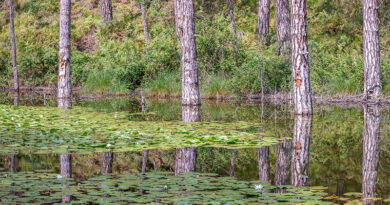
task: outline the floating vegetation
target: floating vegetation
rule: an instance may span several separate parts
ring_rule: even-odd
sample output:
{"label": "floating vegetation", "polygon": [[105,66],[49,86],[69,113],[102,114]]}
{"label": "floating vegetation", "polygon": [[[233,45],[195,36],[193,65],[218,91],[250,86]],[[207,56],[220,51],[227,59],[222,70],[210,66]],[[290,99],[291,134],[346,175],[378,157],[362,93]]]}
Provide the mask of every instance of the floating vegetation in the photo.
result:
{"label": "floating vegetation", "polygon": [[254,187],[260,187],[260,182],[253,182],[239,181],[229,177],[218,177],[214,174],[188,173],[179,176],[175,176],[171,173],[165,172],[159,172],[149,173],[145,175],[116,175],[100,176],[78,183],[75,182],[71,179],[64,179],[59,177],[55,174],[49,173],[22,172],[18,173],[2,173],[0,177],[0,203],[60,203],[63,199],[67,199],[76,204],[85,203],[111,204],[128,203],[196,204],[227,204],[231,203],[238,204],[258,204],[283,203],[290,204],[294,203],[325,204],[331,204],[328,202],[322,201],[325,187],[304,187],[300,188],[289,186],[273,186],[266,183],[261,184],[262,190]]}
{"label": "floating vegetation", "polygon": [[230,149],[262,147],[277,144],[282,138],[266,137],[264,133],[260,132],[261,128],[259,123],[249,122],[207,122],[185,123],[177,121],[130,121],[131,114],[124,112],[107,113],[95,112],[90,109],[77,107],[71,110],[62,110],[57,108],[41,107],[19,107],[0,105],[0,154],[9,154],[21,151],[26,151],[36,153],[64,153],[72,151],[80,153],[99,151],[104,151],[108,149],[118,152],[149,149],[160,149],[204,146],[232,148]]}

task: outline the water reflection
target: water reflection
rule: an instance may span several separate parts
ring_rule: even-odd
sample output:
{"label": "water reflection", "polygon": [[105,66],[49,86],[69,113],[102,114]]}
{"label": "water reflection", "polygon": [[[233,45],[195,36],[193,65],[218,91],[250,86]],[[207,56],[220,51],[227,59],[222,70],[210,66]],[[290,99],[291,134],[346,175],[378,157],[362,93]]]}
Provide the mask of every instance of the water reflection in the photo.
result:
{"label": "water reflection", "polygon": [[113,152],[105,152],[101,154],[101,174],[108,174],[112,173],[113,169],[112,169],[114,154],[113,156]]}
{"label": "water reflection", "polygon": [[[379,148],[380,138],[380,132],[381,116],[379,108],[377,105],[364,105],[364,121],[363,156],[363,171],[362,194],[363,194],[362,198],[376,198],[376,189],[378,177]],[[364,204],[375,204],[374,200],[363,200]]]}
{"label": "water reflection", "polygon": [[306,116],[296,115],[294,121],[295,119],[293,138],[293,144],[292,165],[291,184],[294,186],[301,187],[306,185],[308,177],[309,153],[310,142],[312,123],[312,116]]}
{"label": "water reflection", "polygon": [[[60,155],[61,170],[61,174],[62,178],[72,178],[72,155],[68,154],[64,155]],[[62,200],[63,203],[67,203],[71,202],[72,198],[70,195],[65,195],[67,194],[63,195]],[[65,191],[71,188],[67,185],[65,185],[63,189]]]}
{"label": "water reflection", "polygon": [[260,181],[270,181],[270,171],[269,152],[269,147],[267,146],[263,147],[258,149],[258,159],[259,173],[259,177]]}
{"label": "water reflection", "polygon": [[144,150],[143,152],[142,167],[142,173],[145,173],[146,171],[147,162],[148,158],[149,151],[148,150]]}
{"label": "water reflection", "polygon": [[275,177],[274,179],[275,185],[288,185],[290,181],[289,177],[290,175],[290,171],[292,148],[292,142],[291,140],[287,140],[277,145],[275,168]]}
{"label": "water reflection", "polygon": [[[176,149],[175,168],[175,175],[178,175],[182,173],[189,172],[194,172],[196,167],[197,151],[197,147],[191,147],[187,148],[180,148]],[[182,106],[182,118],[183,122],[195,122],[200,121],[200,106]]]}
{"label": "water reflection", "polygon": [[14,92],[14,106],[18,106],[19,104],[19,92]]}

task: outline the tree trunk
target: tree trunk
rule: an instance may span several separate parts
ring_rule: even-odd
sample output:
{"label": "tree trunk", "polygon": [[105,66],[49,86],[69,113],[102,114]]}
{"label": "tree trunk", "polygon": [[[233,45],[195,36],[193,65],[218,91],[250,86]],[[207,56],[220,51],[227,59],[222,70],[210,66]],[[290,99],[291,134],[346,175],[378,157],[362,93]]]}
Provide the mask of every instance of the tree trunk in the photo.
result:
{"label": "tree trunk", "polygon": [[10,155],[10,162],[11,160],[10,165],[10,172],[15,173],[16,172],[15,161],[15,155]]}
{"label": "tree trunk", "polygon": [[[65,108],[71,108],[71,103],[61,103],[62,99],[72,99],[72,88],[70,76],[71,69],[70,65],[71,59],[71,43],[70,39],[71,33],[71,0],[60,0],[60,23],[59,46],[59,65],[58,88],[58,95],[57,97],[59,101],[58,106]],[[64,102],[69,102],[68,100]]]}
{"label": "tree trunk", "polygon": [[149,44],[150,43],[150,39],[148,27],[147,20],[147,14],[143,3],[139,3],[139,6],[141,10],[142,14],[142,18],[144,30],[145,41]]}
{"label": "tree trunk", "polygon": [[16,45],[14,23],[14,5],[13,0],[9,0],[9,4],[10,22],[10,33],[11,37],[12,55],[13,70],[14,84],[14,91],[19,92],[19,86],[18,73],[16,57]]}
{"label": "tree trunk", "polygon": [[294,145],[292,160],[292,166],[291,185],[299,187],[305,186],[307,181],[308,176],[307,174],[309,162],[309,154],[310,140],[312,124],[312,117],[310,114],[309,116],[295,115],[295,120],[293,140],[293,147]]}
{"label": "tree trunk", "polygon": [[101,154],[101,174],[107,174],[112,173],[113,156],[113,152],[109,151],[111,152],[106,152]]}
{"label": "tree trunk", "polygon": [[274,182],[275,180],[275,185],[288,185],[290,181],[289,180],[291,157],[292,148],[292,144],[291,139],[277,145],[276,163],[275,168],[275,177]]}
{"label": "tree trunk", "polygon": [[234,44],[236,50],[237,48],[237,40],[236,29],[234,17],[234,13],[232,0],[228,0],[229,8],[230,17],[232,29],[234,40]]}
{"label": "tree trunk", "polygon": [[144,150],[143,153],[142,168],[142,173],[145,173],[146,172],[146,168],[148,157],[149,150]]}
{"label": "tree trunk", "polygon": [[19,93],[20,92],[16,91],[14,93],[14,106],[18,106],[19,104]]}
{"label": "tree trunk", "polygon": [[265,181],[269,182],[270,180],[270,165],[268,157],[269,157],[269,147],[266,146],[258,149],[259,173],[259,177],[260,181]]}
{"label": "tree trunk", "polygon": [[378,0],[363,0],[363,32],[364,50],[363,48],[364,56],[364,75],[365,81],[364,92],[364,96],[365,100],[375,100],[381,92],[382,87],[381,80],[380,57],[379,29],[378,4]]}
{"label": "tree trunk", "polygon": [[[72,155],[68,154],[69,155],[60,155],[61,169],[61,176],[64,178],[72,178]],[[63,203],[69,203],[71,200],[71,196],[67,195],[63,195],[62,200]],[[65,191],[67,189],[69,189],[69,187],[70,186],[66,185],[64,187]]]}
{"label": "tree trunk", "polygon": [[277,41],[279,45],[278,54],[278,55],[282,55],[289,56],[291,53],[291,28],[290,17],[289,0],[275,0],[275,13],[276,27]]}
{"label": "tree trunk", "polygon": [[312,115],[313,111],[312,104],[311,88],[310,83],[310,70],[308,50],[307,41],[307,33],[306,29],[307,25],[306,18],[307,18],[306,5],[306,0],[292,0],[292,23],[291,27],[292,37],[292,58],[294,94],[295,110],[295,114],[304,115]]}
{"label": "tree trunk", "polygon": [[[186,172],[194,172],[196,167],[197,152],[197,148],[195,147],[191,147],[187,148],[180,148],[176,149],[175,170],[175,174],[176,176]],[[200,106],[182,106],[182,120],[187,123],[200,121]]]}
{"label": "tree trunk", "polygon": [[100,0],[100,12],[101,20],[103,24],[107,22],[111,22],[113,18],[112,9],[112,4],[111,0]]}
{"label": "tree trunk", "polygon": [[[362,199],[367,198],[376,197],[376,189],[378,174],[379,149],[380,137],[380,130],[381,116],[380,111],[377,105],[370,106],[365,104],[364,111],[364,128],[363,151],[363,166],[362,195],[363,193]],[[364,204],[374,204],[374,201],[370,200],[364,200]]]}
{"label": "tree trunk", "polygon": [[269,34],[269,28],[270,10],[270,0],[259,0],[258,20],[258,38],[263,41],[267,43],[267,39]]}
{"label": "tree trunk", "polygon": [[71,178],[72,176],[72,155],[68,154],[66,155],[60,155],[61,167],[61,176],[64,178]]}
{"label": "tree trunk", "polygon": [[176,29],[181,43],[181,49],[182,57],[181,55],[182,71],[182,105],[200,105],[201,101],[199,89],[198,69],[197,56],[196,44],[195,23],[195,12],[193,2],[193,0],[175,0],[174,4],[175,10]]}

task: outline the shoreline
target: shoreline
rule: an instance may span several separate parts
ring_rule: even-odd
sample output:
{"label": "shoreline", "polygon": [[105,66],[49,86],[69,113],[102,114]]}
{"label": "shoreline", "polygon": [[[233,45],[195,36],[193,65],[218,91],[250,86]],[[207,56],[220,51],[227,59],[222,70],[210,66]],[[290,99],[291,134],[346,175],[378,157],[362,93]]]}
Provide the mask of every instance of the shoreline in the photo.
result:
{"label": "shoreline", "polygon": [[[327,103],[343,105],[348,104],[353,104],[357,105],[374,103],[383,106],[390,105],[390,97],[381,97],[376,101],[365,101],[362,94],[352,95],[346,94],[324,95],[313,94],[313,104],[327,104]],[[87,93],[82,91],[82,87],[74,87],[72,90],[74,98],[84,100],[96,100],[110,98],[120,98],[131,97],[133,98],[142,97],[139,91],[128,93],[112,93],[108,92],[96,93]],[[200,97],[204,100],[208,101],[221,102],[244,101],[250,103],[257,103],[262,101],[261,93],[257,94],[245,94],[237,95],[233,94],[225,95],[210,95]],[[36,87],[20,87],[20,93],[30,95],[37,95],[56,97],[57,87],[48,87],[38,86]],[[293,100],[290,93],[282,92],[272,94],[264,94],[264,102],[275,104],[293,104]],[[145,94],[146,98],[158,100],[180,100],[181,98],[179,94],[164,95],[154,94]],[[12,93],[14,89],[8,88],[0,87],[0,93]]]}

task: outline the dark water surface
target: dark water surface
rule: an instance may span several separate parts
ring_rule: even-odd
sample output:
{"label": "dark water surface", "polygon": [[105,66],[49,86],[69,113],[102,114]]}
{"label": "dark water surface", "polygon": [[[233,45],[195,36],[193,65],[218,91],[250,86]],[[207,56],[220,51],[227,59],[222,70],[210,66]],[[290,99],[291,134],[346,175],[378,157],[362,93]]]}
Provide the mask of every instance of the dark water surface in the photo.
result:
{"label": "dark water surface", "polygon": [[[381,107],[374,105],[360,105],[349,107],[341,107],[329,105],[315,107],[315,115],[311,117],[294,116],[289,105],[278,105],[236,102],[226,103],[204,102],[200,110],[200,121],[205,122],[249,122],[258,124],[257,129],[271,137],[287,139],[271,146],[241,149],[232,147],[207,147],[177,148],[155,149],[140,151],[118,152],[109,150],[92,153],[82,153],[74,152],[66,154],[22,152],[0,155],[0,202],[4,204],[43,203],[51,204],[65,202],[80,204],[154,203],[173,204],[181,203],[198,204],[208,203],[223,204],[276,203],[348,203],[381,204],[388,203],[390,195],[390,140],[389,133],[390,111],[388,107]],[[81,100],[74,102],[73,106],[91,109],[99,113],[110,113],[125,112],[129,121],[182,121],[182,107],[179,101],[160,101],[146,100],[146,104],[142,106],[141,99],[123,99],[92,100]],[[55,100],[29,96],[19,99],[19,106],[56,106]],[[195,174],[174,175],[176,170],[195,170]],[[2,104],[14,104],[13,99],[3,96]],[[362,195],[369,200],[361,200]]]}

